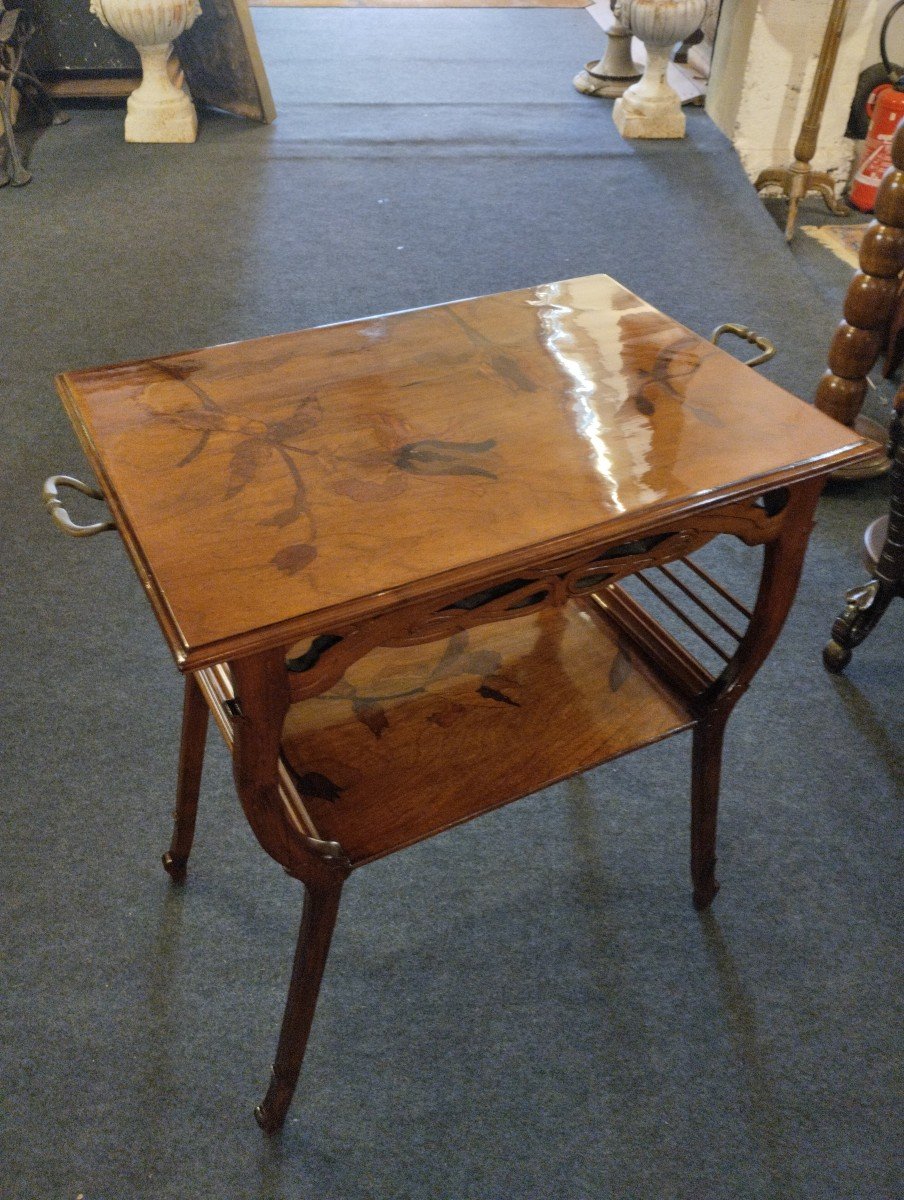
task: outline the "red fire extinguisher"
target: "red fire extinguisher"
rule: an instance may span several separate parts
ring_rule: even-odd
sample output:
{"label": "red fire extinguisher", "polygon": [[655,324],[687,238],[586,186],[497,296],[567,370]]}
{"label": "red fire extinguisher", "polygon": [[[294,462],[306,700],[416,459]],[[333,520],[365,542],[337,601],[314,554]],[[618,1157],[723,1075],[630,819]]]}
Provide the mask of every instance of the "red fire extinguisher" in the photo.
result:
{"label": "red fire extinguisher", "polygon": [[880,33],[880,47],[883,64],[892,81],[881,84],[872,91],[867,102],[867,114],[871,118],[863,155],[854,177],[849,197],[853,205],[865,212],[873,212],[879,186],[885,173],[891,164],[891,142],[899,122],[904,114],[904,79],[889,61],[886,45],[886,33],[892,18],[904,5],[904,0],[899,0],[887,14]]}
{"label": "red fire extinguisher", "polygon": [[864,212],[873,212],[879,186],[886,171],[891,165],[891,142],[900,120],[904,113],[904,77],[895,84],[887,83],[879,85],[872,93],[867,103],[867,111],[871,119],[863,156],[856,172],[850,194],[851,203]]}

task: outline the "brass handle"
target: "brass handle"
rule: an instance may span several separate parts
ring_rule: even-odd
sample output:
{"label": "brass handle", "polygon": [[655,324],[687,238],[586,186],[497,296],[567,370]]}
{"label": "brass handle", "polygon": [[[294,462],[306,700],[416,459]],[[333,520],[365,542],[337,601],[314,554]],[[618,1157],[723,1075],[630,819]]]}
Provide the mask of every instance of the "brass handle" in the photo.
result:
{"label": "brass handle", "polygon": [[68,487],[94,499],[104,500],[103,493],[73,477],[59,475],[49,477],[44,483],[42,491],[43,502],[53,520],[67,534],[74,537],[88,537],[110,530],[118,528],[114,521],[105,521],[87,525],[80,525],[72,520],[59,497],[58,487]]}
{"label": "brass handle", "polygon": [[759,348],[761,353],[748,361],[746,365],[753,367],[761,365],[773,358],[776,352],[775,346],[768,339],[744,326],[733,323],[724,323],[716,328],[713,332],[710,339],[713,344],[717,344],[719,340],[724,334],[729,333]]}

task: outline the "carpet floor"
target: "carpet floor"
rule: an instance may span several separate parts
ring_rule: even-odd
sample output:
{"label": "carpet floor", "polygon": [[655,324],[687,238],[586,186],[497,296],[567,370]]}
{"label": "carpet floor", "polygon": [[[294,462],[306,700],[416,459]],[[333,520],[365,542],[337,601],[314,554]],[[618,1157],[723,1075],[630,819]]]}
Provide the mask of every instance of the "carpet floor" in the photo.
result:
{"label": "carpet floor", "polygon": [[262,10],[254,14],[280,117],[269,129],[208,113],[196,146],[125,145],[120,108],[84,107],[36,143],[31,186],[0,193],[4,278],[0,371],[4,502],[2,816],[0,963],[0,1195],[11,1200],[182,1200],[186,1197],[359,1200],[638,1200],[890,1200],[899,1195],[900,979],[901,636],[904,604],[889,612],[841,680],[825,675],[818,656],[845,589],[862,578],[857,549],[863,527],[888,503],[886,481],[829,490],[823,501],[798,601],[776,649],[729,724],[720,841],[721,892],[710,914],[695,915],[688,896],[688,742],[685,735],[556,787],[360,872],[347,887],[299,1093],[282,1138],[265,1141],[250,1116],[268,1078],[300,910],[300,892],[256,846],[236,804],[226,751],[210,740],[194,861],[186,888],[171,888],[158,863],[168,836],[182,687],[118,538],[76,542],[57,536],[38,502],[44,475],[87,470],[51,383],[55,372],[605,270],[700,333],[727,319],[750,324],[780,345],[768,374],[803,397],[812,395],[836,316],[754,195],[729,145],[701,111],[689,111],[686,141],[625,144],[613,131],[609,104],[577,95],[570,77],[601,50],[600,31],[585,11]]}

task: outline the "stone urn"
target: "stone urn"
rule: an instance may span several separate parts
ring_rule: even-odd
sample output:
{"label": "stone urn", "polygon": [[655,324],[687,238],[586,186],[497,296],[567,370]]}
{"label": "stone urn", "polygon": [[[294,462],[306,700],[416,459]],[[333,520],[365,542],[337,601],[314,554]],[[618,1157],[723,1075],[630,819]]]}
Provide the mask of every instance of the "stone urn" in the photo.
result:
{"label": "stone urn", "polygon": [[641,80],[627,89],[614,105],[613,118],[620,133],[627,138],[680,138],[684,136],[686,124],[679,97],[666,78],[671,51],[675,45],[684,41],[698,29],[706,13],[707,0],[615,0],[614,15],[626,29],[643,42],[647,53],[647,65]]}
{"label": "stone urn", "polygon": [[[607,31],[607,40],[605,52],[597,62],[589,62],[573,79],[573,86],[584,94],[607,98],[616,98],[622,96],[627,88],[640,80],[642,72],[640,67],[631,60],[631,35],[617,20],[613,20]],[[614,0],[609,6],[614,9]]]}
{"label": "stone urn", "polygon": [[195,142],[197,135],[197,115],[178,63],[173,54],[173,40],[192,25],[201,13],[199,0],[91,0],[90,11],[106,26],[135,45],[142,63],[142,82],[128,98],[124,140],[131,142]]}

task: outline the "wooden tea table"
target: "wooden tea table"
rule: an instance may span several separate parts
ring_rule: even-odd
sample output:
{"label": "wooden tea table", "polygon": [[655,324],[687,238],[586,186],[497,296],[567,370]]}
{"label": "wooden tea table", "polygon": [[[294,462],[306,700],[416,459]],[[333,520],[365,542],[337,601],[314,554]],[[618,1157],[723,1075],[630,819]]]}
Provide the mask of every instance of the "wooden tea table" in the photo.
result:
{"label": "wooden tea table", "polygon": [[[174,835],[164,865],[177,882],[184,878],[193,834],[208,710],[232,748],[237,794],[263,849],[306,887],[301,929],[272,1080],[256,1117],[267,1132],[281,1127],[297,1081],[344,881],[353,869],[587,768],[692,728],[691,863],[694,903],[703,909],[715,896],[715,831],[723,732],[728,715],[776,640],[795,593],[815,506],[825,475],[870,453],[870,445],[600,275],[419,310],[60,376],[57,386],[186,684]],[[759,592],[748,608],[689,556],[721,533],[764,549]],[[60,502],[58,476],[45,486],[45,499],[57,522],[79,534]],[[619,582],[631,577],[671,618],[657,620]],[[676,624],[719,663],[710,668],[672,627]]]}

